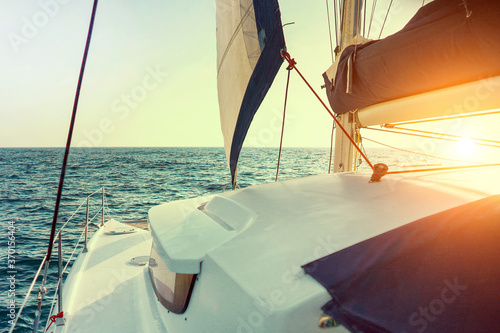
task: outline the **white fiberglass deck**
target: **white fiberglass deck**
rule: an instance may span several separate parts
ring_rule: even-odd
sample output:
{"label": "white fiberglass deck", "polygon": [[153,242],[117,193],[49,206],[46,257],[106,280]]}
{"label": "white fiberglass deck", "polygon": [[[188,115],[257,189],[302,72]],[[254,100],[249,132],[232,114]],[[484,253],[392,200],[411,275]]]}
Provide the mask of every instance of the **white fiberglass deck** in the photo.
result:
{"label": "white fiberglass deck", "polygon": [[[387,175],[380,183],[368,183],[370,174],[356,173],[322,175],[252,187],[215,196],[205,205],[196,199],[170,203],[152,208],[149,213],[150,229],[162,258],[170,269],[176,272],[198,274],[187,310],[182,314],[171,313],[156,300],[146,266],[134,266],[128,262],[133,257],[149,255],[151,243],[148,232],[140,230],[132,234],[108,235],[99,230],[90,244],[90,252],[80,258],[65,286],[64,308],[68,332],[324,332],[317,325],[322,312],[321,307],[331,298],[326,290],[309,276],[304,274],[301,266],[321,257],[426,216],[495,194],[500,192],[500,168],[483,168],[463,171]],[[345,330],[340,326],[330,331],[340,332]],[[116,222],[108,222],[108,227],[116,227]]]}
{"label": "white fiberglass deck", "polygon": [[[144,273],[145,266],[140,266],[130,263],[131,258],[141,256],[149,256],[151,241],[148,231],[137,229],[134,233],[114,234],[106,234],[113,230],[120,231],[124,226],[115,220],[110,220],[95,233],[88,245],[89,253],[82,253],[74,265],[69,276],[64,285],[63,302],[63,308],[66,325],[57,327],[57,332],[146,332],[147,325],[152,319],[150,315],[148,300],[144,294],[146,283]],[[53,323],[49,331],[56,327]],[[133,229],[130,225],[127,229]]]}

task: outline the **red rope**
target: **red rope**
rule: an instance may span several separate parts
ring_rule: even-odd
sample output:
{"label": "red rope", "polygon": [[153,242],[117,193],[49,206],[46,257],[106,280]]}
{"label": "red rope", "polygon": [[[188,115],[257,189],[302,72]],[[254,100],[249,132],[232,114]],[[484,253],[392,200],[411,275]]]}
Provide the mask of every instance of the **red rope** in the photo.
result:
{"label": "red rope", "polygon": [[63,318],[63,311],[59,313],[55,315],[54,315],[49,318],[50,322],[50,323],[45,332],[47,332],[50,327],[53,324],[51,323],[55,323],[56,319],[59,318]]}
{"label": "red rope", "polygon": [[312,87],[300,72],[295,65],[297,64],[295,60],[291,58],[289,54],[285,51],[282,51],[282,55],[285,60],[289,63],[290,68],[295,69],[299,75],[324,107],[328,113],[332,116],[336,124],[343,132],[353,145],[358,151],[373,170],[374,168],[373,166],[366,156],[345,129],[336,118],[332,111],[331,111]]}

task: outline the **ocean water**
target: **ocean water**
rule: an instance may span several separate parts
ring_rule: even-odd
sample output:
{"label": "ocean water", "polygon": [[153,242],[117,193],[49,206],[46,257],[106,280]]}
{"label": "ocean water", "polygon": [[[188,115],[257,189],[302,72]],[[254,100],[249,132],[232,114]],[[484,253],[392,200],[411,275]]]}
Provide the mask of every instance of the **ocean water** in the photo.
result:
{"label": "ocean water", "polygon": [[[70,154],[58,221],[59,227],[67,220],[85,197],[101,187],[105,188],[107,205],[111,216],[118,220],[129,220],[144,217],[150,208],[161,203],[219,193],[230,180],[223,148],[73,148]],[[9,302],[14,298],[16,313],[46,252],[64,150],[60,148],[1,148],[0,153],[0,324],[1,332],[7,331],[10,311]],[[329,148],[289,148],[283,150],[280,169],[280,180],[301,177],[328,172]],[[242,187],[271,182],[275,179],[278,150],[274,148],[244,148],[240,157],[238,183]],[[85,219],[85,211],[81,210],[69,223],[63,235],[65,249],[71,249],[79,238]],[[24,310],[15,332],[31,332],[36,305],[37,283],[27,306]],[[368,150],[368,154],[377,158],[390,165],[405,163],[409,157],[393,154],[386,148]],[[55,256],[51,264],[48,283],[48,296],[54,292],[57,273],[57,261]],[[46,297],[44,301],[43,314],[39,329],[44,326],[50,307],[51,300]],[[99,210],[101,198],[99,194],[91,199],[91,217]],[[429,164],[429,159],[412,159],[412,164]],[[8,279],[13,275],[16,280],[12,285]],[[8,244],[13,235],[15,244]],[[64,258],[65,263],[69,258],[69,252]],[[360,168],[368,168],[365,162]],[[91,234],[96,227],[90,227]]]}

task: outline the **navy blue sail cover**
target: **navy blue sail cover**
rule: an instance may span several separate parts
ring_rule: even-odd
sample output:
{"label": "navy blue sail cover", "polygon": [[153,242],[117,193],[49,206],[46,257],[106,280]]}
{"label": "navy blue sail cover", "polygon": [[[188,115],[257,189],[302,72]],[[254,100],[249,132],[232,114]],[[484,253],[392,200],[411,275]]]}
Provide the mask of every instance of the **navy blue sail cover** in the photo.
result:
{"label": "navy blue sail cover", "polygon": [[[402,30],[383,39],[368,42],[357,46],[351,45],[344,50],[340,57],[335,78],[324,76],[328,98],[334,112],[341,114],[379,103],[475,81],[500,75],[500,2],[496,0],[436,0],[423,6]],[[351,72],[348,65],[351,60],[353,65]],[[347,92],[348,83],[351,91]]]}
{"label": "navy blue sail cover", "polygon": [[362,242],[303,266],[304,270],[328,290],[332,298],[322,309],[352,332],[424,332],[428,333],[457,332],[500,332],[500,194],[454,208],[416,221]]}
{"label": "navy blue sail cover", "polygon": [[283,61],[281,54],[281,50],[285,48],[284,34],[282,28],[281,16],[277,0],[253,0],[257,28],[261,50],[261,55],[250,79],[243,99],[234,132],[230,155],[230,168],[233,184],[235,184],[236,172],[239,155],[246,135],[253,118],[269,89]]}

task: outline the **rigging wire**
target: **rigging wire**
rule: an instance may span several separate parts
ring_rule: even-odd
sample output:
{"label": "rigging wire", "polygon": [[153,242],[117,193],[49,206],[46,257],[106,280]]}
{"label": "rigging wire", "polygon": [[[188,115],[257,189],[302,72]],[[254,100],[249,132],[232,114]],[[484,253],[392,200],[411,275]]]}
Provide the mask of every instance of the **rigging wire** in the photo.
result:
{"label": "rigging wire", "polygon": [[[354,36],[355,43],[354,46],[353,62],[354,62],[357,54],[357,50],[358,44],[357,39],[357,35],[360,34],[360,31],[358,31],[358,27],[360,27],[361,15],[361,10],[356,10],[356,30]],[[357,9],[358,5],[362,5],[363,3],[361,0],[360,2],[356,2],[356,7]]]}
{"label": "rigging wire", "polygon": [[331,168],[333,152],[334,137],[335,121],[336,120],[333,120],[331,136],[330,145],[330,151],[329,162],[328,173],[331,173]]}
{"label": "rigging wire", "polygon": [[[356,11],[356,29],[354,38],[356,35],[361,33],[361,26],[362,10],[357,8],[359,7],[357,6],[363,6],[363,1],[359,1],[361,2],[356,2],[356,7],[355,5]],[[359,26],[359,30],[358,32],[358,28]],[[357,46],[357,41],[356,44]]]}
{"label": "rigging wire", "polygon": [[399,122],[391,124],[385,124],[385,126],[403,125],[416,124],[430,122],[446,120],[450,120],[464,118],[472,117],[489,115],[500,114],[500,111],[488,111],[484,112],[477,112],[468,114],[464,114],[457,116],[450,116],[438,117],[429,119],[417,120],[415,121]]}
{"label": "rigging wire", "polygon": [[469,161],[465,161],[454,159],[446,158],[438,156],[427,154],[422,153],[414,151],[404,149],[385,144],[375,140],[364,137],[364,140],[368,140],[369,141],[389,148],[400,151],[422,156],[429,157],[442,160],[454,162],[467,163],[471,164],[473,163]]}
{"label": "rigging wire", "polygon": [[81,66],[74,102],[70,124],[63,161],[62,165],[53,217],[47,252],[45,259],[45,266],[42,285],[39,289],[38,296],[38,310],[35,316],[33,331],[37,332],[41,309],[41,305],[45,291],[45,285],[52,252],[54,239],[62,193],[66,168],[69,154],[76,116],[85,67],[89,49],[95,18],[97,8],[98,0],[94,0],[84,53]]}
{"label": "rigging wire", "polygon": [[[69,257],[70,258],[66,260],[66,264],[63,269],[63,274],[65,274],[67,270],[67,268],[72,261],[73,258],[79,245],[84,237],[85,233],[85,228],[81,233],[79,238],[76,244],[73,248],[73,250]],[[52,313],[54,307],[56,302],[57,294],[58,296],[58,291],[60,287],[60,283],[58,283],[54,292],[54,295],[51,302],[51,307],[49,313],[49,314]],[[57,238],[61,237],[61,234],[59,233]],[[59,279],[58,282],[60,281]]]}
{"label": "rigging wire", "polygon": [[[341,12],[340,3],[337,5],[337,0],[333,0],[334,8],[334,12],[335,34],[335,38],[336,46],[334,51],[332,51],[332,60],[333,64],[335,62],[333,53],[335,53],[335,56],[339,51],[340,53],[339,38],[338,13],[338,11]],[[328,173],[331,173],[331,168],[333,152],[334,136],[335,124],[335,120],[333,120],[332,123],[332,128],[330,144],[330,151],[329,162]],[[327,6],[327,10],[329,13],[328,8],[328,0],[326,0]],[[331,35],[331,31],[330,34],[330,42],[332,43]],[[329,23],[330,19],[328,15],[328,17]],[[342,19],[342,17],[340,17],[340,22]],[[339,7],[339,10],[336,8]],[[330,23],[329,24],[330,27]]]}
{"label": "rigging wire", "polygon": [[367,157],[356,144],[353,139],[348,133],[345,129],[336,118],[334,114],[328,107],[314,89],[305,78],[296,66],[296,60],[292,59],[289,53],[283,50],[281,53],[284,59],[289,63],[289,67],[296,70],[296,71],[308,87],[325,109],[335,121],[338,128],[340,128],[353,145],[360,153],[373,171],[374,167]]}
{"label": "rigging wire", "polygon": [[344,5],[343,1],[339,0],[339,8],[340,20],[339,33],[339,37],[340,43],[342,43],[341,32],[344,21]]}
{"label": "rigging wire", "polygon": [[89,26],[86,44],[83,57],[78,81],[70,124],[63,161],[55,206],[53,219],[48,248],[46,257],[48,262],[50,262],[57,220],[62,193],[66,168],[69,154],[76,116],[83,78],[87,58],[93,29],[98,0],[94,0],[90,23]]}
{"label": "rigging wire", "polygon": [[471,138],[462,136],[443,133],[432,132],[428,131],[419,130],[406,128],[395,126],[387,126],[387,127],[396,129],[400,130],[404,130],[412,132],[420,133],[443,136],[455,138],[462,139],[466,138],[475,141],[492,143],[500,145],[500,141],[483,139],[477,138]]}
{"label": "rigging wire", "polygon": [[380,33],[378,39],[380,39],[384,28],[385,26],[386,21],[390,11],[393,1],[394,0],[391,0],[391,1],[388,8],[387,12],[382,25]]}
{"label": "rigging wire", "polygon": [[21,305],[13,322],[12,321],[11,327],[9,331],[9,333],[13,333],[13,331],[20,317],[22,312],[26,305],[31,295],[33,289],[44,266],[46,262],[46,258],[44,258],[41,263],[30,286],[29,287],[24,299]]}
{"label": "rigging wire", "polygon": [[368,31],[366,38],[369,38],[371,28],[373,21],[374,16],[377,2],[377,0],[374,0],[372,4],[372,8],[370,20],[369,24]]}
{"label": "rigging wire", "polygon": [[335,39],[336,45],[335,49],[336,51],[339,47],[339,32],[338,19],[337,0],[333,0],[334,6],[334,14],[335,32]]}
{"label": "rigging wire", "polygon": [[[34,277],[31,284],[19,309],[15,320],[14,320],[9,333],[13,333],[12,332],[15,326],[31,295],[33,288],[46,261],[46,256],[42,261],[37,272]],[[65,229],[69,222],[72,221],[74,216],[79,212],[81,208],[87,201],[87,199],[91,197],[95,194],[102,191],[103,187],[89,194],[85,199],[82,200],[80,205],[76,208],[72,214],[63,225],[59,228],[59,232]],[[74,252],[81,241],[81,237],[80,235],[80,239],[75,246],[72,254],[64,267],[63,272],[64,273],[66,272],[68,265],[71,261]],[[91,220],[89,220],[89,224],[93,222],[91,221],[101,212],[100,208]],[[54,303],[54,300],[57,296],[57,287],[54,293],[52,303]],[[60,232],[57,237],[55,237],[53,244],[55,244],[60,234]],[[52,313],[52,309],[48,313]],[[84,231],[81,234],[82,236]],[[109,212],[109,206],[108,209]]]}
{"label": "rigging wire", "polygon": [[[460,139],[452,138],[446,138],[428,135],[419,134],[402,132],[374,128],[370,127],[366,127],[366,129],[385,132],[405,135],[421,137],[447,141],[458,142],[459,140]],[[475,143],[478,145],[497,148],[500,148],[500,146],[496,145],[492,145],[481,143]],[[460,138],[464,138],[466,137],[462,137]]]}
{"label": "rigging wire", "polygon": [[[359,135],[361,139],[361,147],[364,153],[366,154],[366,150],[363,144],[364,137],[361,137],[361,129],[359,129]],[[358,168],[360,164],[361,166],[362,161],[360,157],[359,160],[360,161],[358,166]]]}
{"label": "rigging wire", "polygon": [[[354,171],[356,171],[358,167],[357,160],[358,162],[358,153],[356,150],[354,157]],[[355,134],[356,144],[360,146],[360,148],[362,148],[360,144],[360,135],[359,131],[356,131]],[[361,163],[360,161],[360,163],[359,166]]]}
{"label": "rigging wire", "polygon": [[390,171],[386,173],[388,174],[393,174],[412,173],[417,172],[438,171],[456,170],[465,169],[469,169],[474,168],[487,167],[500,166],[500,163],[496,163],[492,164],[481,164],[477,165],[459,166],[446,167],[436,168],[420,169],[408,170]]}
{"label": "rigging wire", "polygon": [[285,95],[284,104],[283,116],[280,143],[278,159],[277,165],[276,176],[275,181],[277,181],[279,172],[280,162],[282,150],[283,136],[284,132],[285,120],[287,101],[289,88],[290,74],[292,68],[290,66],[288,67],[287,68],[288,72],[287,79]]}
{"label": "rigging wire", "polygon": [[366,28],[366,7],[367,9],[366,3],[365,3],[363,11],[364,11],[363,18],[363,36],[365,36]]}
{"label": "rigging wire", "polygon": [[333,43],[332,34],[331,30],[330,15],[328,3],[328,0],[326,0],[326,6],[327,16],[328,26],[330,45],[332,62],[333,64],[335,61]]}

